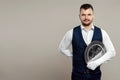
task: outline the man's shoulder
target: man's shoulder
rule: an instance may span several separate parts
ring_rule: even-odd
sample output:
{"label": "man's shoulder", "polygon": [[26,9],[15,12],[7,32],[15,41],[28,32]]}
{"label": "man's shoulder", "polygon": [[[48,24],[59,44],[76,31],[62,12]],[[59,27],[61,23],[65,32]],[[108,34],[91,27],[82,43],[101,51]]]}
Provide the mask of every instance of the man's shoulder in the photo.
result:
{"label": "man's shoulder", "polygon": [[66,33],[67,34],[72,34],[74,30],[80,28],[80,25],[74,27],[73,28],[68,30]]}
{"label": "man's shoulder", "polygon": [[73,30],[76,29],[80,28],[81,25],[80,25],[73,27]]}
{"label": "man's shoulder", "polygon": [[99,29],[103,32],[106,32],[102,27],[94,25],[94,28],[98,28]]}
{"label": "man's shoulder", "polygon": [[102,27],[98,26],[93,25],[95,26],[93,27],[99,28],[101,30],[102,34],[107,34],[107,33]]}
{"label": "man's shoulder", "polygon": [[99,26],[93,25],[95,29],[96,28],[103,29]]}

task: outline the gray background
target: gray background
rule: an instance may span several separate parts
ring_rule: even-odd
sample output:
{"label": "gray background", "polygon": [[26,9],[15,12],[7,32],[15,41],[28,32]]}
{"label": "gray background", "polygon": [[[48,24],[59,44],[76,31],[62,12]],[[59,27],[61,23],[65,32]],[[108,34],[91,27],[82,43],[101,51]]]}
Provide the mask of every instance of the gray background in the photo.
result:
{"label": "gray background", "polygon": [[102,76],[102,80],[120,80],[120,59],[119,61],[120,55],[119,56],[120,50],[120,40],[119,42],[120,36],[119,37],[120,21],[119,22],[120,15],[120,0],[0,0],[0,80],[70,80],[72,66],[71,68],[71,60],[58,52],[58,46],[60,42],[66,31],[80,24],[80,21],[78,16],[79,14],[79,9],[80,5],[87,2],[87,3],[91,3],[94,7],[95,11],[95,15],[94,24],[106,30],[108,33],[115,47],[117,54],[117,56],[108,63],[102,65],[102,70],[103,74]]}

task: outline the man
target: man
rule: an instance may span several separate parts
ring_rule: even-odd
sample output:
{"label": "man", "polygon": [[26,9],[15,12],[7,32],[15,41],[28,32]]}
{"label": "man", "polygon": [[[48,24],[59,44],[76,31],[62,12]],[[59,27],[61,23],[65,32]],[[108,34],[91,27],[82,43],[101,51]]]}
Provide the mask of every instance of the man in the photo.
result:
{"label": "man", "polygon": [[[75,27],[67,32],[63,38],[59,46],[60,51],[67,56],[72,57],[72,64],[73,68],[72,71],[72,75],[71,80],[101,80],[101,74],[100,65],[109,60],[113,57],[114,57],[116,53],[115,54],[115,50],[111,41],[108,35],[105,30],[104,30],[93,25],[94,12],[93,8],[91,4],[83,4],[82,6],[81,4],[80,10],[79,17],[81,21],[82,24],[76,27]],[[106,52],[105,55],[104,55],[100,58],[94,61],[88,62],[88,64],[85,63],[84,56],[84,52],[86,48],[92,41],[97,41],[95,40],[100,41],[104,44],[106,48]],[[72,53],[69,49],[70,45],[72,45]]]}

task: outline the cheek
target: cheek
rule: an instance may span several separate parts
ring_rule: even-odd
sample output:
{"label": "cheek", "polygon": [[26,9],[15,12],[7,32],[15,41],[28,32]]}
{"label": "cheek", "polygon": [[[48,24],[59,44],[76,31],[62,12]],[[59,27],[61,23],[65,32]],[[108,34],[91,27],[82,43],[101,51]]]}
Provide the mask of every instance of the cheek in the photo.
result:
{"label": "cheek", "polygon": [[92,20],[92,19],[95,17],[91,16],[88,18]]}
{"label": "cheek", "polygon": [[86,18],[84,16],[80,16],[80,19],[83,20]]}

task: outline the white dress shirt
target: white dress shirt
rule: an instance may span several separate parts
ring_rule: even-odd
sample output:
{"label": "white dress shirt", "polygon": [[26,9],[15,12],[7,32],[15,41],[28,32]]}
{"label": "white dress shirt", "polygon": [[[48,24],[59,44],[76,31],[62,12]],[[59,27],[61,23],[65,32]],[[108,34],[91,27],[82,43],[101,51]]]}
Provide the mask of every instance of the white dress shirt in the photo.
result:
{"label": "white dress shirt", "polygon": [[[98,66],[105,62],[109,60],[113,57],[114,57],[116,53],[113,45],[108,35],[105,30],[101,29],[103,40],[103,44],[105,45],[106,51],[105,55],[95,61],[89,62],[87,66],[89,68],[93,70]],[[72,57],[73,56],[72,51],[71,52],[69,48],[72,43],[73,31],[73,29],[72,29],[67,32],[66,33],[63,38],[60,44],[59,43],[59,48],[60,52],[67,56]],[[87,45],[89,45],[91,41],[93,36],[94,27],[92,24],[92,28],[88,31],[86,31],[84,27],[81,25],[82,35],[84,40]]]}

